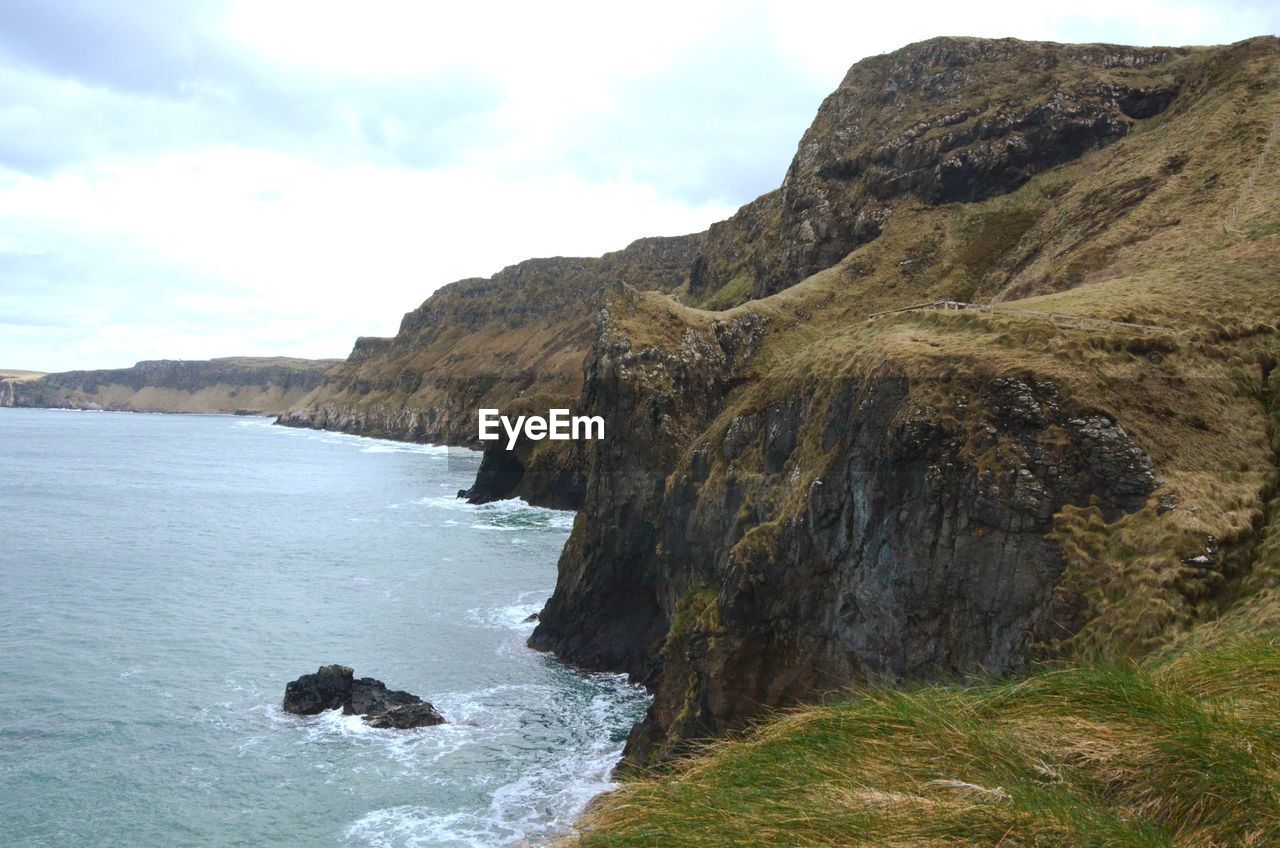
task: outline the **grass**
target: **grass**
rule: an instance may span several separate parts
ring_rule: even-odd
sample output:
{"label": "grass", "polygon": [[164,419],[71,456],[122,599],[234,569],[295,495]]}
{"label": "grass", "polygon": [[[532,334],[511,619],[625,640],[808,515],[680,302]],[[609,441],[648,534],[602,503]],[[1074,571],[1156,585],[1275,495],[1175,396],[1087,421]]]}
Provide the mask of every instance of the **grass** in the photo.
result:
{"label": "grass", "polygon": [[1260,846],[1280,843],[1280,638],[1270,634],[1234,640],[1168,661],[1054,668],[1021,681],[967,687],[933,686],[907,691],[873,691],[833,703],[778,715],[742,738],[716,743],[666,776],[632,781],[597,805],[572,843],[585,848],[636,846],[1065,846]]}

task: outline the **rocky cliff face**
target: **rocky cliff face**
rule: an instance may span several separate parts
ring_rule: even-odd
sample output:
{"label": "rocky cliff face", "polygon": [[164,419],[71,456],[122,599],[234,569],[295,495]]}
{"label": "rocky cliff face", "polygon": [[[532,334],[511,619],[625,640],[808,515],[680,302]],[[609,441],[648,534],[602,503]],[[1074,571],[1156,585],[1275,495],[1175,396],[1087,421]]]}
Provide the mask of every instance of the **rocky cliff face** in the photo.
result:
{"label": "rocky cliff face", "polygon": [[625,282],[643,289],[670,290],[685,284],[694,253],[703,240],[701,235],[642,239],[622,250],[597,258],[533,259],[504,269],[490,278],[463,280],[443,287],[417,309],[405,315],[397,335],[391,339],[361,338],[346,362],[328,375],[323,384],[282,416],[279,423],[406,440],[461,445],[476,445],[476,409],[483,406],[506,410],[519,399],[540,403],[542,415],[550,405],[573,406],[580,391],[583,359],[591,343],[594,314],[601,293],[612,283]]}
{"label": "rocky cliff face", "polygon": [[139,362],[131,368],[50,373],[37,379],[0,382],[0,406],[100,409],[151,412],[205,412],[278,414],[319,385],[326,371],[339,361],[284,358],[232,357],[208,360],[156,360]]}
{"label": "rocky cliff face", "polygon": [[897,681],[1014,668],[1028,659],[1033,644],[1062,636],[1052,600],[1064,563],[1049,537],[1055,515],[1066,504],[1097,505],[1109,521],[1141,507],[1155,486],[1152,460],[1108,415],[1066,399],[1047,380],[975,374],[947,387],[952,406],[941,410],[922,400],[932,392],[893,372],[848,378],[837,385],[804,385],[741,415],[724,413],[726,398],[746,377],[767,325],[753,313],[688,328],[677,349],[634,348],[627,331],[610,325],[607,310],[588,370],[585,406],[620,437],[585,448],[587,483],[584,511],[562,556],[559,582],[530,644],[589,668],[623,670],[657,688],[651,718],[631,737],[630,758],[639,763],[671,753],[672,741],[714,734],[762,705],[784,703],[851,680]]}
{"label": "rocky cliff face", "polygon": [[1012,191],[1038,173],[1124,138],[1138,122],[1163,112],[1177,95],[1192,50],[1032,43],[1006,39],[938,38],[857,63],[823,104],[801,142],[781,188],[744,207],[733,218],[713,226],[692,271],[691,294],[705,298],[732,284],[738,301],[770,295],[840,261],[848,252],[878,236],[897,205],[912,199],[934,204],[977,201]]}
{"label": "rocky cliff face", "polygon": [[[582,409],[606,417],[606,441],[582,444],[583,506],[560,561],[557,586],[529,643],[587,668],[626,671],[655,690],[655,704],[629,741],[627,763],[651,765],[768,709],[851,685],[1012,673],[1037,657],[1089,652],[1126,656],[1150,650],[1212,612],[1244,566],[1219,546],[1248,546],[1274,485],[1275,453],[1259,388],[1280,352],[1280,287],[1275,284],[1280,178],[1258,171],[1280,103],[1280,41],[1257,39],[1203,52],[941,40],[859,64],[810,131],[784,187],[709,234],[691,282],[696,290],[750,266],[754,293],[785,290],[724,313],[689,309],[667,296],[618,287],[600,315],[585,372]],[[990,107],[908,133],[895,122],[922,102],[953,106],[955,91],[992,91]],[[880,310],[976,292],[1000,295],[1015,312],[906,312],[869,319]],[[1247,224],[1223,228],[1231,209],[1247,208]],[[511,461],[489,449],[486,470]],[[1083,87],[1062,91],[1064,67]]]}
{"label": "rocky cliff face", "polygon": [[[610,322],[609,308],[599,315],[599,334],[588,368],[583,406],[587,414],[604,416],[606,440],[581,444],[585,478],[584,514],[595,519],[577,522],[561,560],[556,593],[548,603],[530,645],[556,653],[583,667],[623,671],[652,684],[658,672],[657,653],[669,622],[652,581],[662,567],[653,561],[654,548],[667,516],[663,509],[664,479],[687,441],[716,415],[739,368],[751,357],[765,322],[753,316],[692,326],[677,339],[678,351],[667,353],[656,347],[640,348],[624,330]],[[637,295],[633,290],[622,290],[612,302],[613,310],[629,310]],[[486,452],[486,464],[498,452]]]}

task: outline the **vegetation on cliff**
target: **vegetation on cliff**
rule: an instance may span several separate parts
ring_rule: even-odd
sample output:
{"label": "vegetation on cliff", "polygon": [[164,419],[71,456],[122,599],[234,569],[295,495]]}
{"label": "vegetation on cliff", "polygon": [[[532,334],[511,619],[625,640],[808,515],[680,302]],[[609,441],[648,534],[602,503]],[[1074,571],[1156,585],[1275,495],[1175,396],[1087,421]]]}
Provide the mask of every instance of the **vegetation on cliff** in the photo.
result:
{"label": "vegetation on cliff", "polygon": [[664,778],[633,780],[603,801],[584,823],[580,846],[828,846],[832,845],[991,846],[1259,846],[1280,843],[1280,644],[1274,631],[1265,637],[1229,640],[1167,661],[1047,670],[1020,681],[963,688],[934,686],[902,691],[881,690],[780,716],[743,737],[717,743]]}
{"label": "vegetation on cliff", "polygon": [[[1178,56],[1177,91],[1161,114],[1136,123],[1122,140],[1035,175],[1011,193],[972,203],[899,202],[877,238],[783,292],[718,314],[694,310],[659,296],[625,292],[610,303],[610,337],[597,348],[598,379],[629,404],[674,396],[692,374],[723,387],[723,400],[709,415],[667,403],[662,428],[686,434],[680,448],[643,455],[666,473],[641,502],[658,516],[647,553],[631,555],[626,592],[649,592],[660,640],[616,654],[655,659],[655,704],[628,744],[628,783],[596,806],[576,840],[583,845],[1262,845],[1280,842],[1280,498],[1280,171],[1267,161],[1280,130],[1280,41],[1264,38]],[[573,617],[610,592],[589,534],[593,503],[589,496],[549,611]],[[708,376],[680,346],[714,328],[749,323],[767,327],[737,367]],[[939,299],[999,304],[997,311],[920,309],[869,317],[882,311]],[[560,649],[594,658],[612,646],[564,638]]]}
{"label": "vegetation on cliff", "polygon": [[711,743],[667,773],[635,778],[598,804],[573,842],[586,848],[644,845],[750,846],[754,845],[1261,846],[1280,841],[1280,522],[1280,497],[1269,503],[1268,522],[1253,542],[1248,573],[1234,586],[1222,617],[1200,625],[1146,659],[1048,665],[1021,679],[970,686],[937,685],[895,690],[877,689],[772,716],[739,736]]}
{"label": "vegetation on cliff", "polygon": [[[440,290],[389,340],[367,340],[287,422],[418,439],[469,442],[476,405],[559,403],[605,419],[608,438],[567,448],[489,449],[471,498],[514,492],[581,508],[531,644],[586,668],[625,671],[654,690],[654,705],[628,741],[624,770],[646,776],[601,804],[584,839],[589,844],[1263,844],[1276,840],[1276,603],[1277,372],[1280,355],[1280,121],[1280,41],[1267,37],[1219,48],[1146,49],[940,38],[859,63],[823,106],[780,187],[699,236],[643,242],[599,260],[538,260]],[[743,740],[704,747],[708,739],[747,732]],[[908,308],[942,300],[973,308]],[[651,772],[703,751],[665,776]]]}
{"label": "vegetation on cliff", "polygon": [[[642,765],[675,754],[687,740],[724,732],[759,712],[855,681],[904,681],[1016,670],[1039,657],[1143,656],[1211,615],[1243,573],[1276,474],[1263,386],[1277,359],[1280,289],[1277,283],[1277,170],[1255,168],[1272,137],[1280,67],[1276,39],[1178,55],[1178,92],[1163,111],[1103,148],[1034,176],[1009,194],[976,202],[932,204],[904,199],[874,240],[796,286],[721,314],[693,309],[659,293],[623,292],[613,298],[588,371],[584,400],[625,441],[592,445],[585,456],[586,511],[561,559],[561,579],[532,642],[590,667],[625,669],[655,685],[656,703],[629,746],[629,762]],[[682,599],[709,586],[718,592],[716,629],[669,633]],[[997,301],[1003,311],[909,311],[871,318],[876,312],[934,299]]]}

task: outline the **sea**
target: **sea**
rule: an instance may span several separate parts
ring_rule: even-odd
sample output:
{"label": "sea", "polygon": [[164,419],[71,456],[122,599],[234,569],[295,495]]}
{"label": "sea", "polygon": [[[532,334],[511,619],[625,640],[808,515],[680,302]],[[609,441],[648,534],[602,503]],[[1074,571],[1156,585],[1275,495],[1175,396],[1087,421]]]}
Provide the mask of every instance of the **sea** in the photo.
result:
{"label": "sea", "polygon": [[[454,496],[471,483],[480,456],[468,451],[273,426],[267,418],[14,409],[0,409],[0,846],[494,846],[542,844],[566,833],[590,799],[607,788],[628,731],[648,706],[646,693],[619,676],[582,673],[525,646],[536,613],[554,587],[556,562],[574,515],[508,501],[472,507]],[[432,701],[449,723],[410,731],[373,729],[336,711],[312,717],[285,715],[279,706],[288,680],[336,662]]]}

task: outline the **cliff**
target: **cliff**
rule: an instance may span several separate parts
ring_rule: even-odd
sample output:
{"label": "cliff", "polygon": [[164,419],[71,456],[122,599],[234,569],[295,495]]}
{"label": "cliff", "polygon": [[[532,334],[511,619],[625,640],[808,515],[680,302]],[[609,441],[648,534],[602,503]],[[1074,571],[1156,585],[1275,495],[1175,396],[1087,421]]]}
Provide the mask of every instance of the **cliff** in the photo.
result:
{"label": "cliff", "polygon": [[1122,139],[1143,121],[1161,113],[1175,98],[1194,50],[1038,43],[1009,39],[937,38],[856,63],[821,108],[802,140],[781,187],[712,227],[692,274],[691,293],[721,307],[769,295],[841,260],[850,251],[878,236],[896,210],[913,199],[933,205],[984,200],[1017,189],[1034,175]]}
{"label": "cliff", "polygon": [[[664,762],[692,741],[739,727],[763,712],[851,686],[1019,673],[1040,658],[1142,657],[1229,608],[1249,573],[1277,474],[1272,412],[1262,388],[1280,355],[1280,176],[1267,163],[1280,113],[1280,41],[1261,37],[1222,49],[1172,50],[939,39],[857,64],[807,133],[782,188],[712,229],[696,259],[688,293],[696,298],[750,291],[756,298],[724,313],[691,308],[664,294],[615,284],[597,318],[580,407],[606,418],[608,439],[578,446],[584,500],[532,644],[587,668],[626,671],[655,690],[655,702],[627,745],[630,766]],[[885,311],[939,299],[999,305],[992,308]],[[504,486],[520,479],[510,457],[490,448],[481,477],[507,462]]]}
{"label": "cliff", "polygon": [[[506,268],[489,278],[463,280],[444,286],[413,312],[406,313],[394,338],[360,338],[346,362],[328,374],[322,384],[283,414],[278,423],[405,440],[476,446],[476,409],[483,406],[509,410],[514,402],[538,399],[543,415],[551,405],[573,407],[580,390],[583,361],[592,341],[595,304],[608,285],[624,282],[642,289],[672,290],[685,284],[701,235],[643,239],[603,257],[534,259]],[[547,457],[558,466],[560,457]]]}
{"label": "cliff", "polygon": [[[281,417],[279,423],[406,440],[475,446],[475,408],[506,408],[520,398],[537,398],[541,407],[576,404],[601,294],[614,284],[671,292],[692,303],[719,309],[769,295],[843,259],[852,250],[877,238],[896,209],[915,203],[935,205],[981,200],[1012,191],[1042,171],[1113,143],[1170,106],[1198,50],[1041,43],[942,37],[857,63],[825,103],[803,138],[783,184],[701,235],[644,239],[599,259],[561,258],[528,260],[485,279],[467,279],[443,287],[404,319],[394,338],[359,338],[346,362]],[[544,446],[515,460],[525,472],[519,490],[472,490],[476,499],[513,493],[549,497],[579,459]],[[988,240],[997,242],[1026,221],[990,222]],[[490,475],[495,482],[520,476],[514,472]],[[982,267],[982,255],[967,258],[969,268]]]}
{"label": "cliff", "polygon": [[32,378],[11,377],[0,381],[0,406],[119,410],[143,412],[229,413],[279,414],[319,385],[326,371],[337,364],[338,360],[309,360],[281,357],[229,357],[209,360],[158,360],[137,362],[132,368],[60,372]]}

